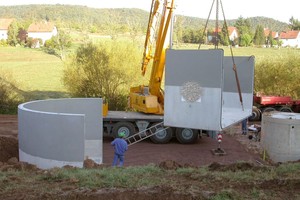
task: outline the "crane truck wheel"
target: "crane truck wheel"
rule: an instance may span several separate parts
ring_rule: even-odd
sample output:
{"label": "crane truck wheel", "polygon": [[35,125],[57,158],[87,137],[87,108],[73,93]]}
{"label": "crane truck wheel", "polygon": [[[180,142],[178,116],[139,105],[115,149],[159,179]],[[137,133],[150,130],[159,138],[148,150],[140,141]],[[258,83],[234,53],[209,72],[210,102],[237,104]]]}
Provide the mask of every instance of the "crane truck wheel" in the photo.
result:
{"label": "crane truck wheel", "polygon": [[125,134],[125,138],[126,138],[134,134],[135,132],[135,128],[133,124],[129,122],[116,122],[118,123],[114,124],[112,131],[113,137],[115,137],[116,138],[120,132],[124,132]]}
{"label": "crane truck wheel", "polygon": [[249,121],[259,121],[261,117],[261,112],[257,107],[253,107],[252,111],[252,115],[249,117]]}
{"label": "crane truck wheel", "polygon": [[281,112],[293,112],[290,107],[282,107],[278,110]]}
{"label": "crane truck wheel", "polygon": [[269,112],[276,111],[276,109],[272,107],[267,107],[263,109],[263,114],[265,112]]}
{"label": "crane truck wheel", "polygon": [[[173,135],[173,131],[172,128],[169,128],[165,129],[162,127],[156,129],[155,128],[151,129],[151,132],[157,132],[156,134],[150,137],[150,139],[153,143],[158,144],[163,144],[168,143],[171,139]],[[155,124],[151,125],[154,126],[155,126]]]}
{"label": "crane truck wheel", "polygon": [[197,141],[198,137],[198,131],[194,129],[186,128],[176,128],[176,137],[179,142],[183,144],[188,144],[195,143]]}

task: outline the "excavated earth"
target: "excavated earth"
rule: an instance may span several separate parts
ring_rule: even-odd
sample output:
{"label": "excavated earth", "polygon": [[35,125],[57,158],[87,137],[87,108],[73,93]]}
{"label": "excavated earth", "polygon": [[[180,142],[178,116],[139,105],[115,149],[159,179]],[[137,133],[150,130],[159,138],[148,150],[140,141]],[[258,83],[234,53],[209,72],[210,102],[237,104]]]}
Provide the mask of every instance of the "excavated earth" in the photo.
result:
{"label": "excavated earth", "polygon": [[[200,138],[195,144],[187,145],[179,144],[176,140],[172,140],[169,144],[154,144],[147,140],[134,145],[130,147],[126,154],[125,161],[125,167],[130,166],[147,165],[152,163],[165,170],[174,170],[178,168],[190,167],[209,166],[209,170],[214,171],[230,171],[251,169],[256,170],[262,170],[261,166],[265,166],[271,164],[261,160],[261,148],[259,142],[255,142],[240,134],[240,127],[238,126],[233,129],[229,130],[224,133],[221,148],[225,151],[226,155],[220,156],[211,153],[219,147],[217,141],[205,135]],[[173,188],[167,185],[162,187],[154,187],[150,188],[144,187],[135,189],[113,188],[100,188],[96,190],[83,189],[66,182],[36,183],[36,187],[45,187],[51,189],[60,188],[59,192],[50,192],[42,193],[33,186],[29,186],[26,190],[20,190],[16,187],[8,193],[2,189],[0,183],[0,199],[123,199],[139,199],[144,200],[151,199],[155,200],[170,199],[176,200],[195,199],[210,199],[214,195],[214,191],[219,191],[225,188],[224,185],[228,188],[228,184],[221,180],[212,180],[209,185],[202,183],[197,176],[190,175],[177,181],[180,186],[187,189],[183,191],[177,191]],[[32,165],[18,161],[18,119],[16,115],[0,115],[0,171],[17,170],[28,170],[33,172],[33,174],[46,173],[45,170],[41,170]],[[265,197],[261,199],[294,199],[294,192],[291,193],[291,187],[283,187],[293,185],[293,191],[300,193],[300,184],[299,180],[290,180],[284,183],[278,180],[260,182],[257,188],[264,188],[269,191],[274,191],[276,195],[272,195],[272,198]],[[113,150],[110,144],[113,138],[104,138],[103,149],[103,163],[102,167],[110,167],[113,157]],[[245,185],[233,184],[229,186],[242,193],[249,188],[254,186],[250,183]],[[92,168],[96,164],[88,160],[84,163],[86,168]],[[17,175],[13,181],[27,181],[22,179]],[[177,177],[169,177],[174,181]],[[209,177],[201,177],[205,179],[209,179]],[[195,189],[196,188],[201,188],[201,190]]]}

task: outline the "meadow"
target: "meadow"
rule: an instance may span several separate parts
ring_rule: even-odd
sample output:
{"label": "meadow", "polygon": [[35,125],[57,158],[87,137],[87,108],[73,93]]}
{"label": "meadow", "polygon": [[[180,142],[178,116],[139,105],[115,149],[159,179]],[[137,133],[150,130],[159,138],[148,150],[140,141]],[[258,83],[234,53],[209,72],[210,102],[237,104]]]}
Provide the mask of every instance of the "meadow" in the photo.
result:
{"label": "meadow", "polygon": [[65,93],[66,91],[61,81],[61,77],[63,72],[63,62],[57,57],[53,55],[47,54],[39,49],[33,49],[21,47],[0,47],[0,69],[2,72],[9,73],[17,84],[18,88],[23,91],[31,93],[38,96],[34,98],[41,98],[49,96],[54,93],[61,94]]}

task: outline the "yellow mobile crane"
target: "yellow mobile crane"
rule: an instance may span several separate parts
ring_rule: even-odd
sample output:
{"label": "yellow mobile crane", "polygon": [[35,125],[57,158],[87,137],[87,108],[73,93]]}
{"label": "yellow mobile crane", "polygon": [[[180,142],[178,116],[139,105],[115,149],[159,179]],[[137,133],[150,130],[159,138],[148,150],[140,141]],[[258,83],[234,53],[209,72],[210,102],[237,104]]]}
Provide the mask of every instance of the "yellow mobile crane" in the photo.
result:
{"label": "yellow mobile crane", "polygon": [[[153,60],[152,70],[149,82],[149,86],[142,86],[134,87],[130,89],[130,107],[140,112],[155,114],[163,114],[164,96],[163,92],[161,89],[161,85],[165,64],[165,52],[169,45],[167,39],[170,39],[171,32],[170,32],[172,17],[173,19],[174,0],[169,2],[166,0],[162,1],[158,0],[153,0],[150,13],[148,26],[144,48],[143,61],[141,71],[142,69],[142,75],[145,75],[150,60]],[[155,44],[155,52],[153,57],[153,48]]]}
{"label": "yellow mobile crane", "polygon": [[[175,5],[175,0],[152,0],[150,13],[144,48],[143,60],[141,69],[142,71],[142,75],[145,75],[148,66],[151,60],[152,62],[152,69],[148,86],[139,86],[130,88],[130,92],[129,99],[130,107],[134,109],[134,112],[116,111],[109,111],[103,120],[103,124],[105,131],[110,135],[115,136],[120,132],[125,132],[126,138],[138,132],[141,132],[151,126],[159,124],[163,121],[164,105],[164,93],[161,87],[163,75],[165,67],[165,58],[166,50],[170,45],[172,40],[171,35],[172,30],[173,13]],[[176,136],[177,140],[182,143],[192,143],[196,141],[201,131],[187,128],[167,128],[169,129],[163,127],[155,129],[157,133],[149,138],[155,143],[166,143],[174,136]]]}

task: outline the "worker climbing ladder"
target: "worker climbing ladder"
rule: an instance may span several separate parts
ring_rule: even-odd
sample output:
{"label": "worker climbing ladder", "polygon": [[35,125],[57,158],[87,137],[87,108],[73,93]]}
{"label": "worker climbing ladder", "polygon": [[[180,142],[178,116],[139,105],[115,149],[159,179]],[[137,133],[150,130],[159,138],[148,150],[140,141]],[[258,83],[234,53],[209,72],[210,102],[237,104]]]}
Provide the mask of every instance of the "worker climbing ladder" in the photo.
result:
{"label": "worker climbing ladder", "polygon": [[164,131],[170,127],[164,127],[163,122],[160,123],[156,124],[155,125],[148,128],[133,135],[126,138],[125,139],[128,144],[128,146],[130,146],[148,138],[163,131]]}

